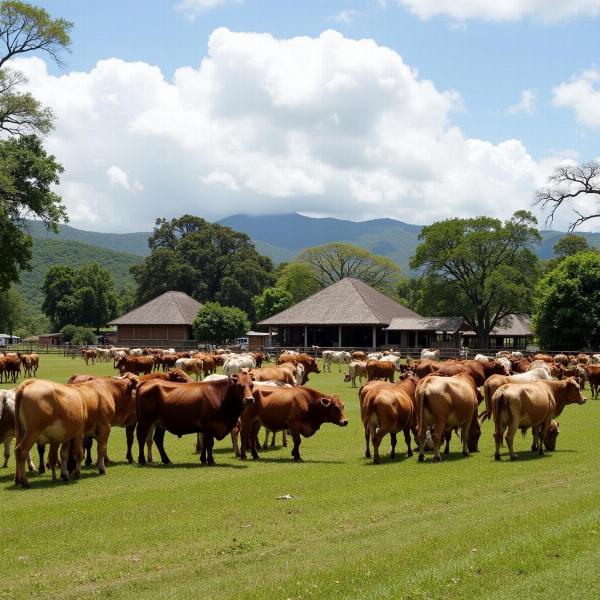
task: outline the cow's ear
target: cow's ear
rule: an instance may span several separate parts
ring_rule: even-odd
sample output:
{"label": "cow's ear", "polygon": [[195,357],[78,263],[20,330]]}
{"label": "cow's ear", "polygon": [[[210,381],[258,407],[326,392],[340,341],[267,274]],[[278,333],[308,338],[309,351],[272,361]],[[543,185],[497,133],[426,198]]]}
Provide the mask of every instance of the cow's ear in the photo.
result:
{"label": "cow's ear", "polygon": [[238,373],[234,373],[236,374],[231,375],[231,379],[236,382],[237,382],[238,378]]}
{"label": "cow's ear", "polygon": [[330,406],[332,401],[331,400],[330,398],[321,398],[321,403],[324,407],[328,407]]}

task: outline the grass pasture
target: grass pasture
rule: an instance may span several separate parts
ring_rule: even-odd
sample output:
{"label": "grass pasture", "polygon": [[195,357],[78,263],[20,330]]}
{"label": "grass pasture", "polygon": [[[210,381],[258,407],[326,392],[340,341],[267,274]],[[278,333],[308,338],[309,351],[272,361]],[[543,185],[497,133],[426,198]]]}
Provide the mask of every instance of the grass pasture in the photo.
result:
{"label": "grass pasture", "polygon": [[[31,477],[32,490],[14,488],[14,459],[0,474],[0,544],[3,567],[0,579],[0,598],[78,598],[82,597],[307,599],[312,598],[596,598],[600,596],[600,402],[588,400],[585,406],[569,406],[562,416],[556,452],[540,460],[529,453],[530,437],[517,439],[518,462],[493,461],[492,425],[485,423],[478,455],[462,458],[458,438],[453,439],[452,454],[436,466],[429,455],[425,465],[404,457],[375,466],[365,460],[356,391],[343,382],[334,365],[332,374],[311,375],[310,386],[342,396],[350,423],[346,429],[325,424],[314,437],[302,441],[303,464],[292,464],[288,448],[262,452],[261,462],[235,460],[228,439],[216,444],[216,468],[199,468],[193,436],[178,439],[168,433],[164,444],[175,465],[140,467],[118,462],[101,478],[94,468],[84,468],[81,481],[52,484],[49,475]],[[38,376],[64,382],[72,373],[114,374],[110,363],[87,367],[78,359],[42,355]],[[109,457],[124,460],[124,429],[114,429],[109,442]],[[288,493],[293,500],[277,500]],[[399,435],[398,451],[405,450]],[[388,454],[388,440],[381,447]]]}

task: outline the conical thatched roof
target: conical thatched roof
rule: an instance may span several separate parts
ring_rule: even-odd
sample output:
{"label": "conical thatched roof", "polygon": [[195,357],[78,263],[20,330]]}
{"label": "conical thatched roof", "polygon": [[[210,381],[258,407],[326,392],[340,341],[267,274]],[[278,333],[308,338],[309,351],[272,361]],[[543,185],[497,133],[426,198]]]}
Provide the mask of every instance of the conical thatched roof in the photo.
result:
{"label": "conical thatched roof", "polygon": [[177,291],[168,291],[139,307],[110,322],[109,325],[189,325],[191,326],[202,304],[185,293]]}
{"label": "conical thatched roof", "polygon": [[418,314],[395,301],[360,280],[353,278],[345,278],[325,289],[302,301],[290,308],[259,323],[261,325],[283,326],[288,325],[389,325],[395,317],[419,317]]}

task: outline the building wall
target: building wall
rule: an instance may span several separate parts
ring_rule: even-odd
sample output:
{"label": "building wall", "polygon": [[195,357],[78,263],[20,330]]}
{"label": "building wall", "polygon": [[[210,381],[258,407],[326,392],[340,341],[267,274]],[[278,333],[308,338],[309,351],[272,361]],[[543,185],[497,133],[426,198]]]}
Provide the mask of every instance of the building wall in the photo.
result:
{"label": "building wall", "polygon": [[117,336],[118,344],[123,344],[138,340],[147,342],[156,341],[183,341],[193,339],[192,330],[191,326],[183,325],[119,325],[117,328]]}

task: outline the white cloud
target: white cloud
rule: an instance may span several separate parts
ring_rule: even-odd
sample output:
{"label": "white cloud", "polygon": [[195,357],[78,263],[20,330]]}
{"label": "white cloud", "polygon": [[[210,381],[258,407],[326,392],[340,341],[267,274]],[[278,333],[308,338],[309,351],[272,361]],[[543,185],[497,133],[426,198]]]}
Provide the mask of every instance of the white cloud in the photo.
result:
{"label": "white cloud", "polygon": [[558,21],[579,16],[593,16],[600,13],[600,0],[396,0],[397,3],[405,7],[411,12],[423,20],[438,16],[447,16],[453,19],[461,21],[472,19],[477,19],[497,21],[513,21],[531,17],[545,21]]}
{"label": "white cloud", "polygon": [[532,90],[526,89],[521,92],[520,99],[518,103],[512,105],[507,108],[507,112],[510,114],[515,114],[524,113],[531,114],[535,111],[536,105],[536,92]]}
{"label": "white cloud", "polygon": [[182,0],[176,5],[176,9],[184,13],[192,19],[210,10],[215,9],[230,4],[240,4],[245,0]]}
{"label": "white cloud", "polygon": [[[268,34],[237,33],[217,28],[209,38],[208,53],[198,68],[181,67],[169,82],[154,65],[112,59],[101,61],[89,72],[74,72],[59,76],[49,75],[41,58],[26,58],[14,62],[29,78],[32,92],[51,106],[57,116],[56,129],[46,143],[66,168],[59,191],[65,196],[75,226],[93,226],[107,231],[149,229],[157,216],[172,217],[188,212],[213,219],[240,212],[262,214],[294,211],[356,219],[390,216],[415,223],[425,223],[447,217],[486,214],[508,217],[513,211],[531,205],[534,190],[543,183],[555,161],[536,162],[518,139],[496,144],[466,137],[452,122],[452,113],[462,107],[459,93],[440,90],[405,63],[399,54],[370,40],[353,40],[329,30],[314,38],[277,39]],[[140,188],[143,180],[144,194],[131,194]]]}
{"label": "white cloud", "polygon": [[333,22],[342,23],[347,25],[352,23],[361,13],[359,11],[352,9],[347,9],[338,12],[327,19]]}
{"label": "white cloud", "polygon": [[596,69],[591,69],[573,77],[567,82],[561,84],[553,89],[553,105],[560,107],[567,107],[573,109],[578,122],[585,126],[593,128],[600,127],[600,72]]}
{"label": "white cloud", "polygon": [[115,165],[111,165],[106,171],[106,175],[111,183],[121,187],[131,193],[141,193],[143,190],[143,185],[137,180],[130,182],[128,174],[119,167]]}

